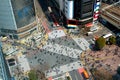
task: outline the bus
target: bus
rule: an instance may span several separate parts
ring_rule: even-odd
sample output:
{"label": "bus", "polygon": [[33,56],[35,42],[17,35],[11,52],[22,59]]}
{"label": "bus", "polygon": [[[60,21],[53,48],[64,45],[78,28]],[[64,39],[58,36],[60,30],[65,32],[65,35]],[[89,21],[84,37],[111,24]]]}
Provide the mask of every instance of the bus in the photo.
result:
{"label": "bus", "polygon": [[84,69],[83,73],[85,78],[88,79],[89,77],[89,76],[86,70]]}
{"label": "bus", "polygon": [[107,33],[109,34],[103,35],[103,39],[104,37],[105,39],[113,35],[111,33]]}
{"label": "bus", "polygon": [[87,71],[83,68],[79,68],[78,71],[83,77],[83,78],[88,79],[89,77],[89,75]]}

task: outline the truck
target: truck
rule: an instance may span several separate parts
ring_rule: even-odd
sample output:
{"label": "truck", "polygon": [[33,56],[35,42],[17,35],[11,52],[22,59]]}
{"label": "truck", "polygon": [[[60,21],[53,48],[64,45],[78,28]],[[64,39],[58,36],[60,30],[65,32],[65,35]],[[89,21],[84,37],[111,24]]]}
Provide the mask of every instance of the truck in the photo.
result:
{"label": "truck", "polygon": [[104,37],[105,39],[113,35],[110,33],[107,34],[103,35],[103,39]]}

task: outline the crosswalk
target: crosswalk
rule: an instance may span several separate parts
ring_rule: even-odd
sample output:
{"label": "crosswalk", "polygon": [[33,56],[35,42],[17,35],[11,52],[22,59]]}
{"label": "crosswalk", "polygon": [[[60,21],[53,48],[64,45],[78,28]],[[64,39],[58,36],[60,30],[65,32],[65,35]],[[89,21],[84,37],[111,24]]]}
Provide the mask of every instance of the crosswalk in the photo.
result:
{"label": "crosswalk", "polygon": [[81,49],[85,51],[85,50],[89,49],[89,45],[91,45],[83,38],[73,38],[73,39],[78,45]]}
{"label": "crosswalk", "polygon": [[55,76],[59,74],[60,74],[71,71],[75,69],[77,69],[81,67],[82,67],[82,65],[79,59],[81,57],[79,57],[82,52],[82,50],[71,48],[69,46],[61,45],[56,43],[52,44],[54,43],[46,43],[48,44],[44,46],[41,48],[50,52],[56,53],[57,54],[66,56],[71,58],[78,59],[75,61],[71,61],[70,63],[63,65],[59,66],[55,66],[55,67],[48,70],[47,70],[45,74],[46,74],[46,77]]}
{"label": "crosswalk", "polygon": [[48,43],[50,44],[45,46],[42,48],[51,52],[57,53],[58,54],[62,54],[66,56],[68,56],[74,58],[79,58],[77,57],[81,54],[79,53],[82,53],[82,50],[74,49],[63,45]]}
{"label": "crosswalk", "polygon": [[45,72],[47,78],[48,77],[55,76],[61,74],[74,70],[78,69],[79,68],[83,66],[79,64],[80,62],[81,61],[77,61],[75,62],[74,62],[60,66],[61,67],[55,67],[52,69],[50,69]]}
{"label": "crosswalk", "polygon": [[49,33],[48,34],[50,39],[58,38],[64,36],[66,36],[63,30],[55,30]]}
{"label": "crosswalk", "polygon": [[41,22],[43,23],[42,24],[45,29],[45,30],[48,34],[50,32],[50,28],[49,30],[48,25],[45,20]]}

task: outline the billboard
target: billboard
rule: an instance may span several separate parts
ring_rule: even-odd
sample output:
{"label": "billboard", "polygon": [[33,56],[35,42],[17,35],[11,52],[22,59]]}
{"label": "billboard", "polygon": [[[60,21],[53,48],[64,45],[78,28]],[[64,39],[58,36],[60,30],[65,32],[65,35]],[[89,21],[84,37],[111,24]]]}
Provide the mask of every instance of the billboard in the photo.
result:
{"label": "billboard", "polygon": [[99,12],[101,1],[99,0],[95,0],[94,7],[94,13],[93,18],[93,22],[96,22],[98,19],[99,13],[101,12]]}

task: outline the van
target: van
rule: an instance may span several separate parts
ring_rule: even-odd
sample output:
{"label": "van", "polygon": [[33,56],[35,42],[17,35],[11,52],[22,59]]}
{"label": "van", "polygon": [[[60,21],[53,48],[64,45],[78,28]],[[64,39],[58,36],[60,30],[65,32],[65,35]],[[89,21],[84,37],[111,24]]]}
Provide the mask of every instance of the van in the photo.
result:
{"label": "van", "polygon": [[87,34],[88,36],[93,34],[93,32],[87,32]]}

